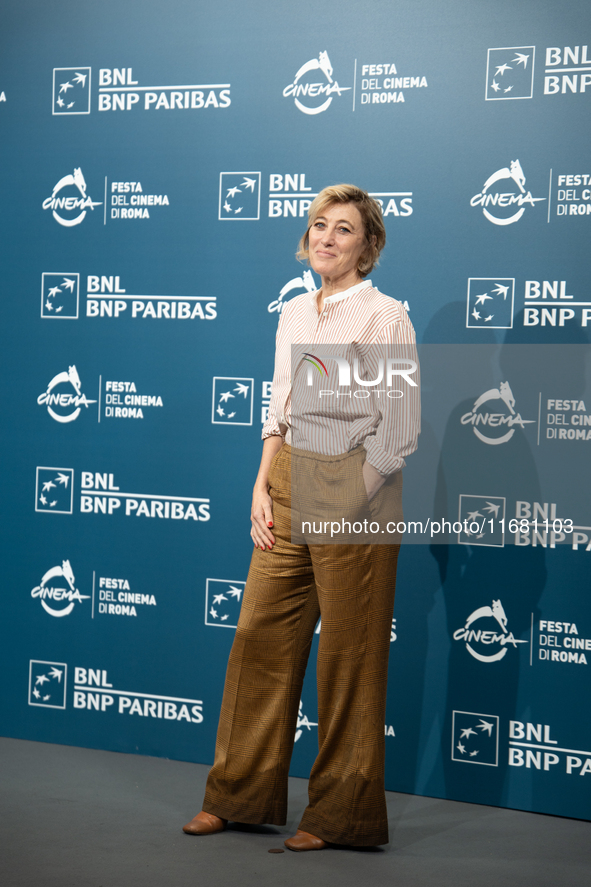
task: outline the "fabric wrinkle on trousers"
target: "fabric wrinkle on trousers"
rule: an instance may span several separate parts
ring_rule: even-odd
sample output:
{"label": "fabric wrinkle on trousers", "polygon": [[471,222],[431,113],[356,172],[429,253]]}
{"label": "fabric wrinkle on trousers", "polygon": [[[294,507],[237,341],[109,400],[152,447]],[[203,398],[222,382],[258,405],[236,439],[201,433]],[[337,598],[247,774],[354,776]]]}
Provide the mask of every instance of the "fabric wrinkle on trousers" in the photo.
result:
{"label": "fabric wrinkle on trousers", "polygon": [[[388,660],[399,544],[381,545],[323,544],[316,545],[292,544],[290,502],[291,448],[285,444],[274,457],[269,474],[270,494],[273,500],[273,531],[276,541],[271,550],[254,549],[235,638],[228,664],[217,737],[215,760],[208,778],[203,809],[222,818],[244,823],[285,825],[287,810],[287,779],[294,742],[302,685],[315,628],[322,615],[317,664],[319,752],[309,777],[309,804],[298,827],[329,842],[370,847],[389,842],[384,784],[385,716]],[[339,456],[309,456],[327,462],[327,470],[342,473],[345,467],[360,471],[366,454],[362,448]]]}

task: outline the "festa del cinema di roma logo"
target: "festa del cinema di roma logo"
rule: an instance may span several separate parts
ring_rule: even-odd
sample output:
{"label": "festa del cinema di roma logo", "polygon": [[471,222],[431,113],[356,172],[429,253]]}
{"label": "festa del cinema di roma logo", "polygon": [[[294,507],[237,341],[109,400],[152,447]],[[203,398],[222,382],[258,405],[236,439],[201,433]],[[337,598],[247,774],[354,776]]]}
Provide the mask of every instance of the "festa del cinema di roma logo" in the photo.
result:
{"label": "festa del cinema di roma logo", "polygon": [[[37,401],[38,405],[46,405],[49,415],[56,421],[60,423],[70,423],[77,419],[80,414],[82,405],[87,408],[91,403],[96,403],[96,400],[88,400],[81,390],[81,381],[75,366],[73,365],[68,368],[68,372],[63,371],[52,378],[48,385],[47,390],[38,396]],[[66,386],[67,390],[63,390],[62,386]]]}
{"label": "festa del cinema di roma logo", "polygon": [[[74,608],[76,602],[80,603],[84,600],[90,599],[90,595],[82,595],[75,586],[75,578],[69,560],[64,560],[61,566],[56,566],[47,571],[42,577],[40,585],[32,589],[31,598],[38,598],[44,610],[50,615],[56,617],[63,617],[69,615]],[[51,583],[51,579],[62,578],[66,580],[67,587],[55,586]],[[55,602],[65,602],[65,606],[56,608],[49,605],[48,600]]]}
{"label": "festa del cinema di roma logo", "polygon": [[[467,650],[474,658],[484,663],[499,661],[504,658],[507,652],[507,644],[516,648],[518,644],[528,643],[527,641],[516,639],[511,631],[507,629],[507,617],[500,600],[493,600],[492,606],[484,606],[477,609],[469,615],[463,627],[455,631],[453,635],[454,640],[464,641]],[[473,628],[472,625],[482,619],[495,619],[502,631],[487,629]],[[481,650],[493,645],[500,648],[493,653],[480,652],[475,648],[475,644],[484,645]]]}
{"label": "festa del cinema di roma logo", "polygon": [[[484,443],[491,445],[498,445],[508,442],[515,433],[515,426],[522,428],[527,424],[535,424],[535,420],[524,420],[519,413],[515,413],[515,400],[508,381],[500,383],[498,388],[489,389],[477,398],[471,411],[461,416],[461,424],[466,425],[470,424],[475,435]],[[480,412],[480,406],[494,400],[500,400],[508,409],[508,414],[499,412]],[[509,430],[499,436],[490,436],[479,430],[478,425],[494,428],[502,428],[507,425]]]}
{"label": "festa del cinema di roma logo", "polygon": [[[485,182],[481,191],[473,196],[470,201],[471,206],[481,206],[483,214],[491,223],[500,226],[505,226],[515,223],[521,219],[527,206],[534,207],[537,202],[546,200],[546,198],[534,198],[530,191],[526,191],[524,186],[526,179],[518,159],[510,162],[510,167],[501,168],[492,174]],[[502,192],[490,190],[498,182],[507,180],[513,183],[513,189]],[[517,210],[513,212],[514,206],[518,206]]]}
{"label": "festa del cinema di roma logo", "polygon": [[88,209],[94,210],[96,206],[102,205],[102,203],[93,201],[86,193],[87,187],[84,177],[80,168],[75,168],[73,174],[69,174],[61,178],[53,188],[52,195],[44,200],[42,206],[44,210],[51,209],[54,218],[61,226],[72,227],[81,223],[86,216]]}
{"label": "festa del cinema di roma logo", "polygon": [[[283,89],[283,96],[288,98],[293,96],[295,106],[303,113],[309,115],[317,115],[327,110],[331,104],[335,94],[339,96],[345,91],[349,91],[352,87],[340,87],[337,81],[332,78],[333,70],[327,51],[321,51],[318,58],[311,59],[299,68],[292,82]],[[327,96],[320,104],[316,104],[313,100]],[[323,79],[318,82],[314,82],[319,76],[316,71],[320,71]],[[307,75],[313,72],[312,79]]]}

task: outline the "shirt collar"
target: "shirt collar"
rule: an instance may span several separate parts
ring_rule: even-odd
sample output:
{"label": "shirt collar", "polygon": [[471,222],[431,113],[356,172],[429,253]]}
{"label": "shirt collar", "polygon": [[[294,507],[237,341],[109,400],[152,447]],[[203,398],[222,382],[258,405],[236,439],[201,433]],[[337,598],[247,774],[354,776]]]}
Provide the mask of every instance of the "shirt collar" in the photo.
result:
{"label": "shirt collar", "polygon": [[[351,287],[344,291],[331,296],[325,297],[324,302],[325,305],[335,303],[346,299],[365,288],[373,286],[371,280],[364,280],[359,283]],[[317,290],[313,295],[311,299],[311,304],[317,307],[317,297],[320,290]]]}

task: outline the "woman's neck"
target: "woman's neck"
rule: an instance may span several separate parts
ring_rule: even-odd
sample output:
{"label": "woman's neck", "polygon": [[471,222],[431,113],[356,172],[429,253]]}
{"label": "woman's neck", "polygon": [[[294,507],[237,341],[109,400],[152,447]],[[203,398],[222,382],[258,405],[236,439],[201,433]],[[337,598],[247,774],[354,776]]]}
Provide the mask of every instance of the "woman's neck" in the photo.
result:
{"label": "woman's neck", "polygon": [[319,314],[322,312],[325,298],[338,294],[362,282],[362,278],[356,274],[339,279],[334,279],[323,277],[321,279],[321,289],[318,296],[317,305]]}

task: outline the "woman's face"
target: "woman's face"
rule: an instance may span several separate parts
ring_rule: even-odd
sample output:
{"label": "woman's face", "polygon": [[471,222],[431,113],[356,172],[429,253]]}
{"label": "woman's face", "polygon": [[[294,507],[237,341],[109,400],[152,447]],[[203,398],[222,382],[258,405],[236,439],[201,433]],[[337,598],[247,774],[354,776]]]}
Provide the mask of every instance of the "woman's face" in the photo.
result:
{"label": "woman's face", "polygon": [[344,280],[351,279],[351,285],[361,278],[358,272],[359,261],[367,245],[363,222],[360,212],[353,203],[342,204],[334,203],[324,209],[323,213],[315,218],[309,231],[309,258],[312,269],[321,276],[330,280]]}

